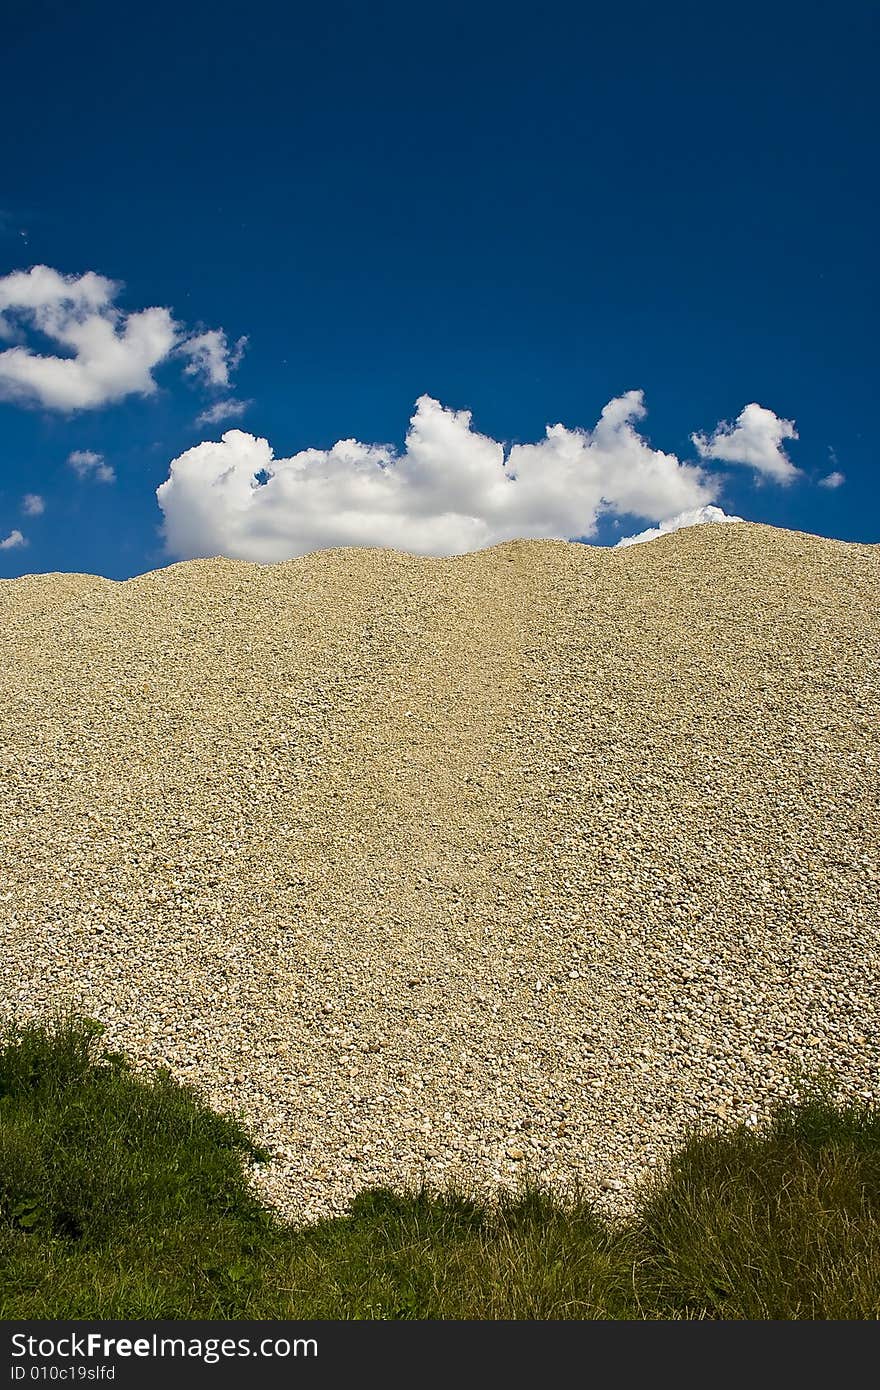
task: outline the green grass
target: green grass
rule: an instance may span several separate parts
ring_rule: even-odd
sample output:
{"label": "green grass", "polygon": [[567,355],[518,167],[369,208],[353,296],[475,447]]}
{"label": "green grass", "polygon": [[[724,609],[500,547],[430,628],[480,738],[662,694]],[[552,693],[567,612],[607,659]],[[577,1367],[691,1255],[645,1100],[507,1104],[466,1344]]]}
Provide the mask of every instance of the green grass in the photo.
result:
{"label": "green grass", "polygon": [[121,1057],[105,1050],[98,1025],[66,1018],[50,1026],[13,1029],[0,1044],[0,1318],[323,1319],[872,1319],[880,1316],[880,1110],[868,1104],[838,1102],[829,1083],[814,1083],[798,1105],[780,1108],[764,1128],[694,1135],[643,1196],[638,1217],[611,1228],[584,1201],[565,1202],[535,1188],[486,1204],[465,1193],[363,1191],[346,1215],[305,1228],[287,1227],[255,1199],[245,1175],[247,1165],[265,1159],[236,1122],[210,1112],[198,1095],[163,1072],[136,1076]]}

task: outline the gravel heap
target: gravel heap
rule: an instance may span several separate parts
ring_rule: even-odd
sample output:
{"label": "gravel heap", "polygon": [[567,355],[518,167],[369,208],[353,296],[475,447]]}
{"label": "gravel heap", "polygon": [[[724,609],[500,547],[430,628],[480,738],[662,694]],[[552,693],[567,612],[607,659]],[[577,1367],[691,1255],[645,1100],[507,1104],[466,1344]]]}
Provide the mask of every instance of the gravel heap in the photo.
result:
{"label": "gravel heap", "polygon": [[388,550],[329,550],[273,566],[218,559],[181,563],[120,583],[86,575],[46,574],[0,582],[0,947],[5,967],[0,1010],[8,1020],[41,1017],[68,1003],[106,1023],[113,1046],[199,1085],[213,1105],[239,1113],[275,1156],[255,1181],[286,1215],[305,1219],[339,1210],[364,1185],[459,1177],[490,1188],[530,1173],[563,1188],[577,1182],[609,1211],[625,1211],[635,1183],[696,1122],[755,1118],[794,1086],[797,1066],[831,1066],[847,1091],[880,1096],[878,911],[880,550],[757,525],[699,526],[618,551],[552,541],[516,541],[453,559],[423,559]]}

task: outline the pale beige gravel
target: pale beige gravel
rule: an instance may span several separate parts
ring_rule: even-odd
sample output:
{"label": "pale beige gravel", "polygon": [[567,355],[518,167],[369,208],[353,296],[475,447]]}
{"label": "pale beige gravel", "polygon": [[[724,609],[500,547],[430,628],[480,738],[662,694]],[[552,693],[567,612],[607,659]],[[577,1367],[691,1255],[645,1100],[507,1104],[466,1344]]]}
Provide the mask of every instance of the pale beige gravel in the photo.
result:
{"label": "pale beige gravel", "polygon": [[217,558],[177,564],[120,584],[87,575],[37,575],[0,583],[0,935],[4,1018],[42,1018],[66,1002],[107,1023],[111,1040],[142,1064],[165,1063],[219,1107],[238,1111],[275,1157],[256,1182],[285,1213],[301,1219],[341,1209],[363,1185],[461,1177],[490,1188],[530,1173],[562,1187],[580,1183],[612,1212],[626,1209],[636,1183],[696,1121],[760,1117],[774,1098],[791,1093],[796,1067],[830,1066],[848,1092],[880,1096],[878,941],[880,550],[754,525],[700,526],[618,552],[563,542],[517,541],[455,559],[422,559],[386,550],[334,550],[267,567]]}

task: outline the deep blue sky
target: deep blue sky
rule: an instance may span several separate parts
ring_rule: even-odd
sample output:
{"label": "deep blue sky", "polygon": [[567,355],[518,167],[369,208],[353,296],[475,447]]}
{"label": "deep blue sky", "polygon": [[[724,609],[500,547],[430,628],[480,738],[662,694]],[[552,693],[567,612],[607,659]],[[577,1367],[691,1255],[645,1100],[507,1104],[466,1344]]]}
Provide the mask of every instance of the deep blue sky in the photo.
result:
{"label": "deep blue sky", "polygon": [[[868,3],[806,4],[485,4],[261,4],[52,5],[33,0],[6,13],[0,199],[0,275],[41,262],[69,275],[91,270],[125,283],[124,310],[167,305],[179,320],[249,337],[234,393],[254,403],[237,426],[269,439],[279,456],[347,437],[401,445],[413,403],[422,392],[474,413],[474,427],[503,441],[538,440],[548,422],[591,428],[610,397],[641,387],[650,413],[641,427],[654,445],[693,461],[690,431],[709,431],[753,400],[796,422],[800,438],[785,448],[805,477],[787,488],[756,482],[749,468],[730,468],[721,502],[729,513],[848,540],[880,542],[873,420],[876,376],[876,8]],[[220,431],[193,424],[205,396],[168,363],[156,370],[159,394],[71,414],[0,402],[0,538],[18,526],[29,544],[0,551],[0,577],[45,570],[86,570],[119,579],[165,563],[155,493],[175,455]],[[79,480],[65,461],[73,449],[100,451],[117,473],[114,485]],[[44,515],[21,517],[22,494],[42,495]],[[833,491],[814,484],[834,467],[847,481]]]}

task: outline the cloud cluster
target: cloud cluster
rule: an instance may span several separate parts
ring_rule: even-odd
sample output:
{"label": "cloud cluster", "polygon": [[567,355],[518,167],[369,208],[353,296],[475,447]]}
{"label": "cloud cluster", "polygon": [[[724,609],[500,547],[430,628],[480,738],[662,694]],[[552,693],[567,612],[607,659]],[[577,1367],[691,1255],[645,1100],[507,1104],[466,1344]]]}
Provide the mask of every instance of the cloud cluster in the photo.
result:
{"label": "cloud cluster", "polygon": [[[25,271],[16,271],[0,279],[0,336],[13,344],[0,353],[0,398],[66,412],[102,407],[132,395],[148,396],[156,390],[153,371],[176,350],[189,358],[185,371],[209,386],[229,386],[229,370],[240,360],[244,339],[230,347],[221,329],[188,334],[167,308],[153,307],[127,314],[116,305],[121,285],[93,272],[71,277],[41,264]],[[44,353],[27,344],[27,333],[38,335],[62,352]]]}
{"label": "cloud cluster", "polygon": [[45,510],[45,502],[42,496],[32,493],[26,493],[22,499],[22,510],[25,515],[36,516],[43,514]]}
{"label": "cloud cluster", "polygon": [[99,453],[89,450],[76,450],[69,455],[67,461],[81,480],[89,478],[96,481],[107,483],[115,482],[115,473],[113,468],[104,462],[104,456]]}
{"label": "cloud cluster", "polygon": [[676,516],[662,522],[658,525],[631,536],[620,539],[613,548],[625,547],[653,540],[682,528],[709,523],[713,524],[739,522],[742,518],[725,513],[721,507],[710,505],[682,512]]}
{"label": "cloud cluster", "polygon": [[702,434],[693,434],[691,438],[702,458],[750,466],[760,474],[784,485],[792,481],[801,473],[789,460],[782,447],[783,440],[799,438],[793,421],[780,418],[773,411],[751,402],[741,412],[734,424],[722,421],[709,437]]}
{"label": "cloud cluster", "polygon": [[473,429],[470,412],[449,410],[427,395],[418,399],[401,454],[388,446],[343,439],[327,450],[310,449],[276,460],[268,441],[236,429],[225,432],[220,442],[202,442],[172,461],[168,479],[157,489],[167,550],[180,558],[221,554],[261,562],[274,562],[322,548],[337,546],[387,546],[421,554],[444,555],[468,552],[511,538],[589,538],[602,514],[633,515],[660,523],[712,504],[720,489],[720,479],[651,446],[635,427],[646,413],[642,391],[630,391],[608,403],[592,431],[552,424],[541,441],[509,448]]}
{"label": "cloud cluster", "polygon": [[4,539],[0,541],[0,550],[5,550],[23,547],[29,544],[19,529],[15,529]]}
{"label": "cloud cluster", "polygon": [[819,479],[818,485],[824,488],[833,490],[838,488],[844,484],[845,480],[845,475],[841,472],[836,470]]}

